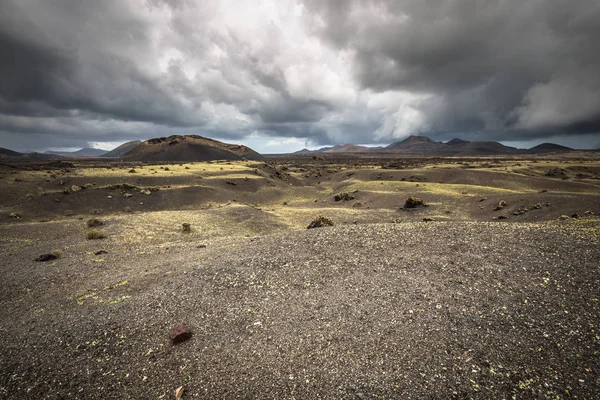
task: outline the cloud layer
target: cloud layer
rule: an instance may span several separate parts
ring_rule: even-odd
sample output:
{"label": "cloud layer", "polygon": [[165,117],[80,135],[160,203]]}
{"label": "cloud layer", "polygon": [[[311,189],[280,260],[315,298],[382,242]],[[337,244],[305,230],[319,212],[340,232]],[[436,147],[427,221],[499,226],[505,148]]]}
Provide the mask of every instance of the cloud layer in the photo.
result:
{"label": "cloud layer", "polygon": [[258,136],[286,137],[309,140],[312,144],[389,142],[411,134],[425,134],[440,139],[455,137],[501,140],[524,140],[555,135],[597,135],[600,130],[600,17],[600,3],[594,0],[570,2],[548,0],[483,2],[472,0],[448,0],[432,4],[416,0],[365,1],[281,0],[255,2],[171,0],[81,0],[3,0],[0,9],[0,146],[18,148],[52,146],[83,146],[90,142],[109,142],[179,133],[196,133],[237,141]]}

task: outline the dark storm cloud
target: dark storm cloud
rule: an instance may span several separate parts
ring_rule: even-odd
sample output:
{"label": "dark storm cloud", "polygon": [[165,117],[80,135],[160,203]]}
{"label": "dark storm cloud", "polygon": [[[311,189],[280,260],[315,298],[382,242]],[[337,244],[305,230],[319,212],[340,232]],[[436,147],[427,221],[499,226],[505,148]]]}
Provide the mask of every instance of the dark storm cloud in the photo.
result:
{"label": "dark storm cloud", "polygon": [[486,2],[466,0],[431,2],[415,1],[351,1],[347,2],[314,0],[306,2],[317,17],[313,26],[314,30],[335,47],[352,50],[356,54],[354,74],[362,88],[380,92],[393,89],[433,95],[429,101],[423,102],[421,110],[425,117],[426,131],[441,132],[504,131],[504,135],[542,135],[555,131],[579,133],[600,132],[600,45],[600,3],[594,0],[569,2],[559,1],[508,1]]}
{"label": "dark storm cloud", "polygon": [[543,137],[555,134],[582,134],[600,132],[600,4],[595,1],[502,1],[448,0],[434,3],[414,0],[392,1],[360,1],[284,0],[263,2],[168,0],[52,0],[0,0],[0,147],[62,146],[163,136],[174,133],[195,133],[238,141],[253,135],[305,138],[314,144],[357,143],[385,143],[416,132],[442,139],[458,136],[497,140]]}

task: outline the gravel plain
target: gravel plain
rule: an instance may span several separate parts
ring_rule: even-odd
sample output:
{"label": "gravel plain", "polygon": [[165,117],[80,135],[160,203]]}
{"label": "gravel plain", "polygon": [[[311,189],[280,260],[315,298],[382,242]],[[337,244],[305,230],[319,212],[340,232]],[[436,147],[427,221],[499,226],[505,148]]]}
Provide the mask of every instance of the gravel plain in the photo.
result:
{"label": "gravel plain", "polygon": [[[70,229],[59,231],[53,223],[0,226],[0,235],[9,235],[15,240],[2,243],[3,290],[0,295],[0,399],[173,399],[176,388],[183,386],[183,399],[252,398],[277,399],[355,398],[364,399],[403,398],[477,398],[592,399],[600,397],[600,253],[598,220],[586,219],[544,223],[450,222],[365,224],[330,227],[245,238],[224,237],[205,241],[140,247],[76,240],[81,234]],[[17,241],[47,234],[46,248],[68,248],[56,263],[32,262],[42,249]],[[193,330],[192,339],[174,346],[168,341],[169,329],[179,322]],[[102,248],[107,254],[93,255]]]}

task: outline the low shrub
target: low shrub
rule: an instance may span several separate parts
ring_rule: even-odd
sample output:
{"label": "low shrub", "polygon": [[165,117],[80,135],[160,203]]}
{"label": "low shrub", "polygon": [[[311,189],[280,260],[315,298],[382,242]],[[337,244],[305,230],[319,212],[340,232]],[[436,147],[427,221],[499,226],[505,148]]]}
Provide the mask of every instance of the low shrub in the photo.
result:
{"label": "low shrub", "polygon": [[101,220],[97,218],[92,218],[87,221],[86,224],[89,227],[93,227],[100,226],[104,225],[104,222]]}
{"label": "low shrub", "polygon": [[102,231],[96,230],[91,230],[87,232],[86,237],[89,240],[102,239],[106,237]]}
{"label": "low shrub", "polygon": [[308,225],[307,229],[318,228],[328,226],[334,226],[334,222],[330,219],[321,215],[320,215]]}

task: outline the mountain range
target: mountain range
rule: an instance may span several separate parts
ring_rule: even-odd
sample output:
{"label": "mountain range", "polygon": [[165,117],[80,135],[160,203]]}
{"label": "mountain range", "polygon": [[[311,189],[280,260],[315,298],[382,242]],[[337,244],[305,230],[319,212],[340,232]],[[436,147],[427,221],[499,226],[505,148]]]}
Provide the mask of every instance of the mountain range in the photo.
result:
{"label": "mountain range", "polygon": [[571,148],[551,143],[544,143],[528,149],[520,149],[504,145],[498,142],[490,141],[474,141],[472,142],[456,138],[446,142],[437,142],[425,136],[410,136],[401,141],[395,142],[385,147],[372,147],[360,146],[352,144],[338,145],[331,147],[325,147],[313,151],[306,149],[300,150],[294,154],[327,153],[336,153],[345,152],[349,153],[362,152],[367,152],[440,156],[465,156],[527,154],[535,154],[555,152],[572,151]]}
{"label": "mountain range", "polygon": [[[0,147],[0,161],[33,161],[54,160],[66,157],[95,157],[118,158],[129,161],[202,161],[222,159],[231,160],[247,159],[252,160],[260,160],[264,159],[262,155],[246,146],[226,143],[196,135],[175,135],[167,137],[155,138],[143,141],[138,140],[127,142],[108,152],[104,150],[91,148],[84,148],[74,152],[21,153]],[[391,144],[385,147],[369,147],[350,143],[326,147],[315,150],[302,149],[293,154],[336,153],[377,153],[437,156],[466,156],[539,154],[557,152],[574,151],[571,148],[552,143],[543,143],[528,149],[520,149],[492,141],[468,141],[456,138],[446,142],[437,142],[425,136],[410,136],[405,139]]]}

